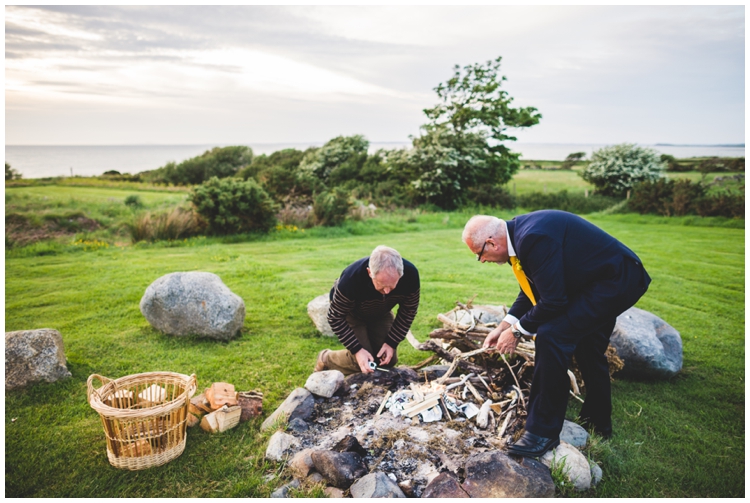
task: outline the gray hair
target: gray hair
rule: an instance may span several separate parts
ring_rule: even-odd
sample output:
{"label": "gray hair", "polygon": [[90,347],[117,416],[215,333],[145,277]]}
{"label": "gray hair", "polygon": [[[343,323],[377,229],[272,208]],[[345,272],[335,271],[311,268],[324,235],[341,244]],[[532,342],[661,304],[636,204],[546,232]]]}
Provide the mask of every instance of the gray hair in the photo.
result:
{"label": "gray hair", "polygon": [[474,215],[467,223],[463,231],[462,239],[465,244],[470,240],[473,245],[477,245],[482,242],[491,237],[501,238],[505,236],[505,227],[502,220],[496,217],[485,215]]}
{"label": "gray hair", "polygon": [[369,266],[372,276],[374,276],[382,270],[390,270],[398,273],[399,278],[403,276],[403,260],[399,252],[392,248],[382,245],[375,248],[372,252],[369,259]]}

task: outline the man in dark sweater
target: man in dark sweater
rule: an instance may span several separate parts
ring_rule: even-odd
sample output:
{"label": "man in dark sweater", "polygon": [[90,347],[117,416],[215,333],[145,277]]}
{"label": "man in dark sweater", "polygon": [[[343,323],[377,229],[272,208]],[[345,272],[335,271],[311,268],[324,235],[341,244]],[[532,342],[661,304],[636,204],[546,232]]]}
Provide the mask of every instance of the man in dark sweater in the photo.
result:
{"label": "man in dark sweater", "polygon": [[605,437],[612,435],[610,378],[605,353],[618,315],[635,304],[648,288],[650,279],[638,256],[622,243],[581,217],[563,211],[545,210],[518,216],[507,222],[491,216],[478,215],[469,220],[464,229],[463,240],[480,262],[510,263],[521,290],[503,322],[487,336],[484,346],[502,353],[513,353],[520,338],[535,335],[535,363],[524,435],[508,447],[511,453],[532,457],[539,456],[559,444],[559,434],[563,424],[569,392],[568,366],[574,355],[586,386],[586,398],[580,413],[581,422]]}
{"label": "man in dark sweater", "polygon": [[[406,336],[418,309],[420,290],[419,274],[415,266],[402,258],[396,250],[385,246],[377,246],[370,255],[351,264],[343,271],[331,290],[328,320],[332,329],[346,349],[335,351],[325,349],[320,352],[315,367],[315,371],[338,370],[347,375],[359,372],[371,373],[370,361],[380,366],[394,366],[397,362],[397,346]],[[391,311],[396,305],[400,305],[395,320]]]}

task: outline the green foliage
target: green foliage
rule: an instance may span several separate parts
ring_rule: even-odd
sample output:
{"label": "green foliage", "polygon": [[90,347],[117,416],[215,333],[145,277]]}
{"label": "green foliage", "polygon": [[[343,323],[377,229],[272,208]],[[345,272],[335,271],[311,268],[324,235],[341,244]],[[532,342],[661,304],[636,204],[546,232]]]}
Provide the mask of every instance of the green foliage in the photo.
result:
{"label": "green foliage", "polygon": [[720,172],[735,171],[744,172],[744,158],[727,158],[711,157],[700,162],[696,169],[700,172],[705,173]]}
{"label": "green foliage", "polygon": [[252,179],[243,181],[235,178],[220,179],[213,176],[210,180],[194,188],[189,198],[196,210],[208,223],[208,230],[215,234],[226,234],[256,231],[267,232],[272,229],[276,222],[275,212],[277,208],[270,196]]}
{"label": "green foliage", "polygon": [[500,185],[507,183],[519,167],[518,154],[512,153],[502,142],[516,139],[506,134],[508,128],[530,127],[538,123],[541,116],[534,107],[511,108],[512,99],[500,86],[506,78],[499,75],[501,57],[483,64],[468,65],[462,69],[456,64],[453,77],[437,86],[435,90],[441,101],[437,106],[423,110],[430,122],[422,126],[423,134],[418,138],[413,138],[413,151],[402,155],[400,161],[407,166],[417,202],[425,202],[449,209],[458,207],[466,202],[466,190],[474,186],[483,184]]}
{"label": "green foliage", "polygon": [[562,164],[560,169],[565,169],[567,170],[572,169],[573,166],[584,158],[586,154],[585,152],[575,152],[577,153],[572,153],[568,155]]}
{"label": "green foliage", "polygon": [[581,173],[582,178],[596,186],[598,192],[603,195],[621,197],[636,184],[646,181],[656,181],[662,176],[665,166],[660,160],[655,150],[648,148],[639,147],[634,144],[621,144],[602,148],[594,152],[590,164]]}
{"label": "green foliage", "polygon": [[181,185],[192,185],[202,183],[212,177],[224,178],[235,175],[240,169],[250,164],[254,155],[251,148],[244,146],[231,146],[227,147],[216,147],[200,155],[177,164],[173,162],[169,162],[164,166],[155,170],[141,173],[144,180],[148,182]]}
{"label": "green foliage", "polygon": [[737,192],[723,190],[709,194],[706,185],[686,179],[672,180],[661,179],[655,182],[643,182],[635,187],[629,203],[629,208],[642,214],[653,213],[668,216],[682,216],[690,214],[697,214],[701,216],[720,216],[734,218],[744,218],[744,191]]}
{"label": "green foliage", "polygon": [[16,170],[11,167],[9,163],[5,163],[5,180],[7,181],[21,179],[23,175]]}
{"label": "green foliage", "polygon": [[340,136],[330,140],[319,149],[308,151],[302,159],[299,166],[300,173],[307,178],[314,178],[325,184],[335,185],[349,179],[355,179],[366,159],[369,143],[361,134],[347,137]]}
{"label": "green foliage", "polygon": [[516,197],[517,206],[529,211],[534,211],[544,209],[556,209],[579,214],[586,214],[601,211],[616,205],[620,200],[617,198],[595,194],[585,198],[585,194],[575,193],[570,193],[566,190],[562,190],[556,193],[550,193],[534,192],[521,195]]}
{"label": "green foliage", "polygon": [[517,203],[516,197],[511,194],[503,187],[498,185],[483,184],[472,187],[468,189],[468,197],[469,201],[482,206],[507,209],[512,209],[516,207]]}
{"label": "green foliage", "polygon": [[139,196],[134,194],[126,197],[124,201],[124,204],[135,209],[143,207],[143,203]]}
{"label": "green foliage", "polygon": [[309,197],[318,184],[312,183],[300,176],[299,165],[304,156],[318,149],[311,148],[303,152],[295,149],[286,149],[274,152],[269,155],[263,154],[254,158],[250,165],[237,174],[244,179],[254,178],[276,201],[280,202],[288,198]]}
{"label": "green foliage", "polygon": [[336,226],[342,224],[353,205],[349,195],[345,190],[339,188],[335,188],[330,191],[323,192],[314,197],[313,210],[317,224],[327,226]]}

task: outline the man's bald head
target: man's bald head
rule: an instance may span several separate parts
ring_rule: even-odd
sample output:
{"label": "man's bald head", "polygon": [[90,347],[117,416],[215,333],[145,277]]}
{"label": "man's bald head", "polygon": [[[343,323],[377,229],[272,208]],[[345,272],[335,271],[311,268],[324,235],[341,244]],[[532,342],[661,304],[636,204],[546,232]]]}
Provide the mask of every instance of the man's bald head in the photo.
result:
{"label": "man's bald head", "polygon": [[483,242],[488,238],[493,237],[499,239],[505,237],[506,232],[503,220],[493,216],[483,215],[474,215],[467,223],[463,231],[462,238],[463,242],[471,247],[472,246]]}

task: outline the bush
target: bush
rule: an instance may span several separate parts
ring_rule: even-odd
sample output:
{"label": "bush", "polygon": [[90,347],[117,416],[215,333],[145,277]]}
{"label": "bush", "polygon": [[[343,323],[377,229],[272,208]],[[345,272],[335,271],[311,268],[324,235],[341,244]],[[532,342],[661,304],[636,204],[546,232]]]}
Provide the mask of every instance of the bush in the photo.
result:
{"label": "bush", "polygon": [[299,165],[299,171],[307,177],[315,178],[327,184],[332,177],[331,183],[336,184],[346,180],[356,178],[367,157],[369,143],[362,134],[348,137],[342,136],[334,138],[318,149],[306,153]]}
{"label": "bush", "polygon": [[319,193],[314,199],[313,210],[317,224],[327,226],[334,226],[342,224],[353,205],[349,198],[349,194],[344,190],[335,187],[332,191]]}
{"label": "bush", "polygon": [[480,205],[498,208],[509,209],[515,208],[517,204],[516,198],[501,186],[486,184],[468,188],[468,199],[473,202]]}
{"label": "bush", "polygon": [[135,209],[135,208],[139,208],[143,207],[143,203],[138,195],[130,195],[125,198],[124,203],[125,205]]}
{"label": "bush", "polygon": [[5,164],[5,180],[8,181],[16,179],[20,179],[22,178],[22,174],[17,171],[10,166],[10,164],[6,163]]}
{"label": "bush", "polygon": [[176,240],[196,235],[204,228],[204,224],[195,212],[178,207],[168,212],[154,215],[149,213],[143,214],[137,217],[131,222],[126,224],[133,243],[141,241]]}
{"label": "bush", "polygon": [[592,154],[591,163],[580,173],[583,179],[593,184],[601,195],[620,197],[625,196],[626,192],[641,182],[659,180],[665,168],[665,163],[661,162],[655,150],[648,148],[639,147],[633,144],[622,144],[599,149]]}
{"label": "bush", "polygon": [[236,178],[219,179],[215,176],[201,185],[194,188],[188,198],[193,204],[196,210],[208,223],[210,232],[217,234],[229,234],[256,231],[267,232],[274,227],[276,220],[275,214],[277,209],[276,205],[267,193],[252,179],[244,181]]}
{"label": "bush", "polygon": [[241,168],[251,163],[253,156],[252,148],[244,146],[230,146],[221,148],[217,147],[205,152],[201,155],[184,161],[179,164],[171,162],[162,167],[152,171],[141,173],[144,180],[154,183],[170,183],[176,185],[184,185],[199,184],[210,179],[211,177],[224,178],[235,175]]}
{"label": "bush", "polygon": [[724,191],[709,195],[706,186],[700,183],[694,183],[689,180],[668,180],[662,179],[655,182],[644,182],[635,187],[629,203],[629,208],[642,214],[653,213],[668,216],[682,216],[690,214],[697,214],[701,216],[720,216],[734,218],[744,218],[744,192],[740,193]]}
{"label": "bush", "polygon": [[596,194],[586,197],[582,194],[569,194],[566,189],[556,193],[550,193],[534,192],[516,197],[517,206],[530,211],[534,211],[544,209],[556,209],[570,212],[578,214],[586,214],[604,210],[611,207],[620,202],[617,198]]}
{"label": "bush", "polygon": [[311,205],[301,204],[298,202],[287,202],[278,213],[277,216],[278,223],[283,226],[295,226],[299,228],[310,228],[314,223],[314,217],[313,208]]}

